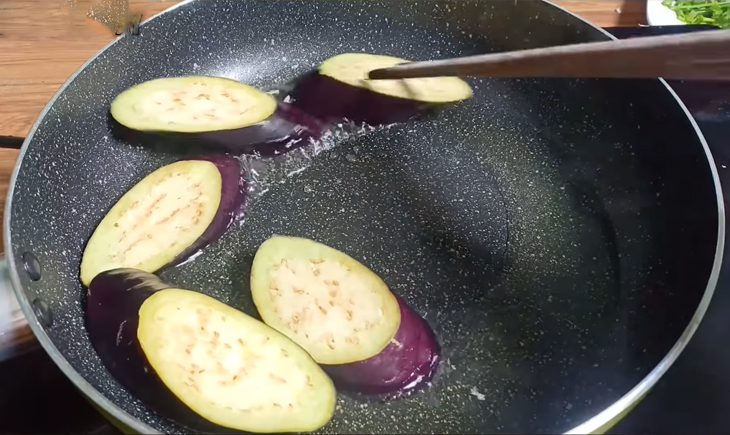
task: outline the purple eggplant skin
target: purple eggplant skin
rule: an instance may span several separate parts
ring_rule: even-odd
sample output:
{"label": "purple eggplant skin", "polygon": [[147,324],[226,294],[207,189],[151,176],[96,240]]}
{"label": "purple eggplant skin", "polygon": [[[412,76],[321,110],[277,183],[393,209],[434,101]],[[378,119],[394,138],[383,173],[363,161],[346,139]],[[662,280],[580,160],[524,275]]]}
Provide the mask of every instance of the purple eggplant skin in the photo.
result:
{"label": "purple eggplant skin", "polygon": [[372,125],[389,124],[409,121],[432,113],[435,106],[430,104],[380,94],[343,83],[329,77],[313,72],[305,76],[295,85],[289,94],[292,100],[290,104],[320,119],[326,123],[336,123],[345,120]]}
{"label": "purple eggplant skin", "polygon": [[138,318],[138,311],[145,300],[157,291],[172,287],[154,275],[134,268],[120,268],[103,272],[95,276],[88,287],[86,301],[86,326],[92,346],[111,375],[132,394],[144,402],[159,414],[195,430],[208,431],[215,427],[194,413],[172,394],[162,382],[147,361],[137,338]]}
{"label": "purple eggplant skin", "polygon": [[276,112],[266,121],[240,129],[212,131],[199,133],[182,133],[133,130],[120,124],[109,114],[108,122],[113,135],[126,142],[155,149],[170,150],[181,152],[197,152],[211,148],[236,154],[246,154],[273,157],[306,145],[320,139],[327,126],[319,119],[287,103],[279,103]]}
{"label": "purple eggplant skin", "polygon": [[322,366],[334,382],[338,389],[366,395],[376,395],[386,399],[394,399],[411,394],[426,386],[434,376],[440,363],[440,346],[430,325],[401,298],[397,296],[401,315],[401,324],[392,342],[379,354],[366,360],[348,364]]}
{"label": "purple eggplant skin", "polygon": [[187,160],[205,160],[215,164],[221,175],[222,189],[219,207],[213,220],[197,241],[180,254],[165,268],[175,266],[186,261],[197,252],[201,250],[221,237],[236,220],[242,215],[246,197],[246,184],[239,161],[233,156],[221,154],[222,155],[207,155],[191,157]]}

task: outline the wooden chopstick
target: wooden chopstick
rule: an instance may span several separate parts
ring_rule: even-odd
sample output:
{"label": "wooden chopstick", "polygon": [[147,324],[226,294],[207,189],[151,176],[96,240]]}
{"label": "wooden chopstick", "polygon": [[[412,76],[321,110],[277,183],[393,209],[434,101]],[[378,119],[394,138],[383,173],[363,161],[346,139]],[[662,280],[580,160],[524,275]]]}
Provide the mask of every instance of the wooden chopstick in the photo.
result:
{"label": "wooden chopstick", "polygon": [[571,77],[594,78],[652,78],[722,80],[730,80],[730,30],[709,30],[686,34],[640,37],[621,40],[584,43],[462,57],[448,59],[406,63],[387,68],[373,70],[369,74],[370,79],[392,79],[445,76],[523,77]]}

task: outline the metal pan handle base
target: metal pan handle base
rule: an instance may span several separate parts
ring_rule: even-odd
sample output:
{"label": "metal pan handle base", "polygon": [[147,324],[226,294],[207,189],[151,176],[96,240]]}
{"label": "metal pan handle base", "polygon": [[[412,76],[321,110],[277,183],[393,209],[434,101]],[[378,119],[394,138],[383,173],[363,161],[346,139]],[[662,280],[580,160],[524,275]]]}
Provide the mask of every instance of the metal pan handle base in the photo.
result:
{"label": "metal pan handle base", "polygon": [[26,318],[20,308],[16,297],[13,291],[8,271],[8,265],[4,255],[0,255],[0,362],[4,361],[39,347],[39,345],[27,322]]}

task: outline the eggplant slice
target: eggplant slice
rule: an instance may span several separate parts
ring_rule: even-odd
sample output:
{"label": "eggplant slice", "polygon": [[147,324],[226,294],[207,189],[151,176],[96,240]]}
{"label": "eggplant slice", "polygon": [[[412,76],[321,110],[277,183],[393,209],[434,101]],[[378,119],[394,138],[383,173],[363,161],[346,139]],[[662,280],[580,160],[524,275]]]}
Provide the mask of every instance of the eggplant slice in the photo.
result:
{"label": "eggplant slice", "polygon": [[373,80],[368,79],[368,73],[376,69],[389,67],[408,62],[407,60],[390,56],[361,53],[344,53],[325,60],[319,67],[319,74],[358,88],[366,89],[379,94],[426,103],[449,103],[471,98],[473,94],[471,87],[462,79],[455,77],[434,77],[399,79]]}
{"label": "eggplant slice", "polygon": [[274,97],[253,87],[228,78],[202,76],[186,76],[154,79],[132,86],[118,95],[111,104],[111,116],[122,125],[133,130],[144,131],[193,133],[237,129],[257,124],[269,118],[277,109],[277,103]]}
{"label": "eggplant slice", "polygon": [[209,421],[233,429],[254,432],[301,432],[317,430],[329,422],[334,413],[336,394],[332,381],[305,351],[281,334],[259,321],[208,296],[190,290],[171,288],[158,291],[144,301],[139,311],[138,339],[145,356],[164,384],[186,405]]}
{"label": "eggplant slice", "polygon": [[264,322],[283,333],[304,348],[319,364],[344,364],[363,360],[375,356],[388,346],[398,330],[401,321],[399,305],[395,296],[378,276],[356,260],[337,250],[309,239],[281,236],[274,236],[263,243],[256,252],[251,269],[251,288],[253,300]]}
{"label": "eggplant slice", "polygon": [[442,77],[384,80],[368,80],[368,73],[374,69],[396,65],[408,61],[396,57],[362,53],[344,53],[325,60],[315,72],[306,75],[296,82],[290,93],[292,104],[306,112],[327,122],[336,124],[344,121],[374,125],[397,123],[410,121],[447,108],[453,104],[472,97],[473,93],[471,87],[464,81],[455,77]]}
{"label": "eggplant slice", "polygon": [[[88,241],[81,260],[80,277],[83,284],[88,286],[92,279],[100,272],[121,267],[132,267],[148,272],[154,272],[173,261],[197,242],[217,216],[223,195],[222,175],[216,163],[204,160],[184,160],[167,165],[152,172],[124,194],[101,221]],[[238,189],[238,185],[229,188]]]}
{"label": "eggplant slice", "polygon": [[86,328],[95,351],[110,374],[122,385],[156,412],[184,426],[191,432],[199,432],[210,433],[214,425],[193,412],[172,394],[162,382],[148,363],[137,340],[138,320],[139,309],[144,301],[157,291],[172,287],[155,275],[132,268],[121,268],[103,272],[95,276],[89,285],[86,300]]}

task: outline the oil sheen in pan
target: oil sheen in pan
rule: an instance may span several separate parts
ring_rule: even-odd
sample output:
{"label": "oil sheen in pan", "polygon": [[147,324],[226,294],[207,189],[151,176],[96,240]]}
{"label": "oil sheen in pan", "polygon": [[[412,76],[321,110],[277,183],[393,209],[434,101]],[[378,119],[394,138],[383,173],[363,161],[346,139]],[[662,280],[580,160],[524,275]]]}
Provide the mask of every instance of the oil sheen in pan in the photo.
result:
{"label": "oil sheen in pan", "polygon": [[[552,381],[529,368],[544,364],[548,373],[560,367],[563,378],[568,376],[563,358],[551,349],[582,346],[590,359],[589,334],[550,334],[543,331],[586,330],[593,314],[600,311],[611,293],[601,286],[585,290],[579,314],[559,295],[541,295],[542,280],[576,280],[582,238],[589,242],[596,235],[589,229],[576,228],[572,235],[564,223],[573,218],[557,172],[533,151],[535,144],[504,129],[497,118],[487,143],[483,133],[450,130],[449,112],[440,117],[357,134],[300,149],[272,160],[241,157],[250,174],[251,199],[241,222],[193,261],[163,273],[168,280],[200,289],[255,316],[248,283],[251,262],[258,245],[275,233],[311,238],[344,251],[370,267],[430,323],[443,349],[441,367],[431,387],[408,398],[382,403],[340,395],[335,416],[322,431],[331,433],[406,432],[428,427],[428,431],[471,430],[506,430],[518,410],[538,408],[542,394],[549,400]],[[548,314],[563,311],[563,318]],[[534,397],[532,406],[523,400]]]}

